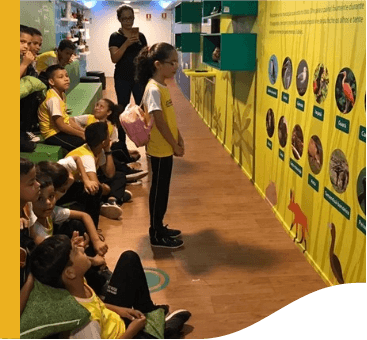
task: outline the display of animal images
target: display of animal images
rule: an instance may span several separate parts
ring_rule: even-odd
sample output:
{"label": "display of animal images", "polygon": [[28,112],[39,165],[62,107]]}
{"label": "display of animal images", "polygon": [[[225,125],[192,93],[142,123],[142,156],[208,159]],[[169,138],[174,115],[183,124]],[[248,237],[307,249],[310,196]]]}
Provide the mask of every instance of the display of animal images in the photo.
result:
{"label": "display of animal images", "polygon": [[322,167],[323,161],[323,150],[321,142],[318,136],[315,135],[311,137],[308,147],[308,159],[310,167],[313,173],[316,174],[320,173]]}
{"label": "display of animal images", "polygon": [[278,63],[277,59],[275,55],[272,55],[270,58],[268,68],[268,73],[269,79],[271,84],[274,85],[277,79],[278,73]]}
{"label": "display of animal images", "polygon": [[278,133],[279,141],[280,145],[284,148],[286,146],[288,134],[288,129],[286,117],[282,116],[279,121],[278,128]]}
{"label": "display of animal images", "polygon": [[297,71],[297,75],[296,84],[297,90],[300,96],[303,96],[306,92],[308,84],[309,78],[309,74],[307,62],[305,60],[301,60],[298,66]]}
{"label": "display of animal images", "polygon": [[270,138],[273,136],[275,127],[274,114],[272,109],[271,108],[267,111],[266,120],[266,125],[267,133]]}
{"label": "display of animal images", "polygon": [[357,192],[358,202],[364,214],[366,214],[366,168],[365,168],[363,169],[362,169],[358,177],[357,184]]}
{"label": "display of animal images", "polygon": [[313,91],[315,96],[316,102],[320,104],[326,99],[328,92],[329,77],[328,70],[324,65],[325,64],[319,63],[314,73],[313,84]]}
{"label": "display of animal images", "polygon": [[343,68],[339,73],[336,81],[335,90],[335,97],[338,108],[342,113],[347,114],[353,109],[355,102],[357,94],[357,89],[356,80],[354,75],[352,71],[348,68]]}
{"label": "display of animal images", "polygon": [[288,57],[286,57],[283,63],[282,70],[282,79],[283,85],[285,89],[289,89],[290,85],[291,85],[292,77],[293,70],[292,63],[291,59]]}
{"label": "display of animal images", "polygon": [[292,135],[292,150],[294,157],[298,160],[300,159],[303,153],[303,148],[304,144],[303,133],[301,128],[300,125],[296,125],[293,130]]}
{"label": "display of animal images", "polygon": [[335,149],[332,154],[330,161],[330,178],[332,185],[337,192],[341,193],[345,192],[349,182],[349,168],[348,163],[344,154],[340,149]]}

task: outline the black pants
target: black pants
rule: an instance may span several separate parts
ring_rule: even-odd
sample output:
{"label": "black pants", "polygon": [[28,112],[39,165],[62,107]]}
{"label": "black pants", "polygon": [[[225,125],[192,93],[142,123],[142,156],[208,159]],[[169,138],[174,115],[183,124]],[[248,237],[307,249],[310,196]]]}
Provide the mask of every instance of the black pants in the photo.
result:
{"label": "black pants", "polygon": [[163,221],[167,208],[169,196],[169,192],[170,184],[173,162],[173,156],[165,157],[157,157],[151,156],[152,181],[149,198],[150,224],[150,237],[154,236],[158,237],[162,236]]}
{"label": "black pants", "polygon": [[70,208],[76,210],[85,212],[90,215],[97,229],[98,228],[100,209],[100,205],[102,193],[102,188],[99,189],[98,193],[91,195],[85,192],[83,183],[78,181],[79,182],[74,182],[64,196],[57,201],[58,207],[67,203],[76,202],[71,204]]}
{"label": "black pants", "polygon": [[46,139],[45,139],[44,143],[49,145],[53,145],[60,146],[68,151],[71,151],[83,145],[85,142],[82,138],[73,135],[67,134],[63,132],[60,132]]}
{"label": "black pants", "polygon": [[145,274],[138,254],[133,251],[126,251],[121,254],[114,270],[107,289],[107,293],[104,302],[110,304],[122,307],[137,309],[143,313],[149,313],[157,308],[152,302]]}
{"label": "black pants", "polygon": [[129,163],[133,161],[133,160],[130,155],[126,144],[126,134],[124,130],[121,125],[118,128],[118,135],[119,141],[112,144],[111,149],[112,150],[114,159],[124,163]]}
{"label": "black pants", "polygon": [[115,197],[118,204],[122,204],[123,202],[123,198],[126,186],[126,176],[124,173],[117,171],[116,170],[115,175],[113,178],[109,178],[104,175],[102,171],[103,170],[98,170],[98,178],[100,182],[109,185],[109,186],[111,190],[109,194],[101,199],[105,200],[109,197]]}

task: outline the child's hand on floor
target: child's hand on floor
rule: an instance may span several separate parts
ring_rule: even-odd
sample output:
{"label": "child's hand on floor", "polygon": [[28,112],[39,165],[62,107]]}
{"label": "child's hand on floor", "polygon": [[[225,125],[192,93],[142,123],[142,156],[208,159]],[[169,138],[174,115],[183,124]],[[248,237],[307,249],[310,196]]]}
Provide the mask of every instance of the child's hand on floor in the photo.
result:
{"label": "child's hand on floor", "polygon": [[93,246],[95,250],[98,255],[103,256],[107,253],[108,249],[108,248],[107,244],[99,239],[94,241],[93,242]]}

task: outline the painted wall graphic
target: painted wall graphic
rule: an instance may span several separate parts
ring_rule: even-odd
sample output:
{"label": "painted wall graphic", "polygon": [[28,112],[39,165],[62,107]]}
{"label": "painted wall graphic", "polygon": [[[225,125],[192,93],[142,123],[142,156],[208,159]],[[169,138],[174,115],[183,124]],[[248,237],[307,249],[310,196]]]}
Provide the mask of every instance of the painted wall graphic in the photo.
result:
{"label": "painted wall graphic", "polygon": [[[260,1],[258,23],[260,28],[258,50],[256,121],[262,124],[256,124],[255,184],[262,195],[271,202],[268,196],[276,190],[276,199],[273,209],[284,228],[304,253],[306,258],[329,285],[366,281],[366,169],[366,141],[365,137],[366,117],[365,103],[366,83],[366,5],[365,1],[354,2],[318,1]],[[271,77],[270,60],[279,60],[278,77]],[[268,132],[271,124],[270,108],[277,126],[272,137]]]}
{"label": "painted wall graphic", "polygon": [[366,1],[259,1],[259,12],[257,18],[224,16],[220,20],[220,33],[257,33],[257,72],[232,72],[216,70],[201,62],[201,54],[192,54],[193,67],[216,71],[215,85],[206,78],[191,79],[191,102],[214,135],[254,183],[260,194],[271,204],[276,215],[286,231],[304,253],[305,257],[328,285],[366,281],[366,200],[365,196],[366,178],[366,76]]}

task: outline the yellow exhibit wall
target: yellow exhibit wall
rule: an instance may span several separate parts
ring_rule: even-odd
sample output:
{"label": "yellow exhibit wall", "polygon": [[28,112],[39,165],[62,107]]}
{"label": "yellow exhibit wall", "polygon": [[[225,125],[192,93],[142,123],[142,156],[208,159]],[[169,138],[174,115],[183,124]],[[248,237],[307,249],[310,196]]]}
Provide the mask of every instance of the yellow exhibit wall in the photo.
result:
{"label": "yellow exhibit wall", "polygon": [[[229,17],[221,20],[221,32],[247,31],[257,34],[257,72],[228,72],[216,70],[215,87],[205,78],[191,78],[191,102],[214,134],[254,183],[258,191],[272,206],[274,212],[286,231],[327,284],[366,282],[366,191],[366,146],[365,141],[366,113],[365,105],[366,97],[366,12],[365,1],[352,2],[322,1],[259,1],[259,11],[257,19],[250,26],[240,19]],[[199,55],[193,55],[194,64],[198,67],[215,70],[200,63]]]}

